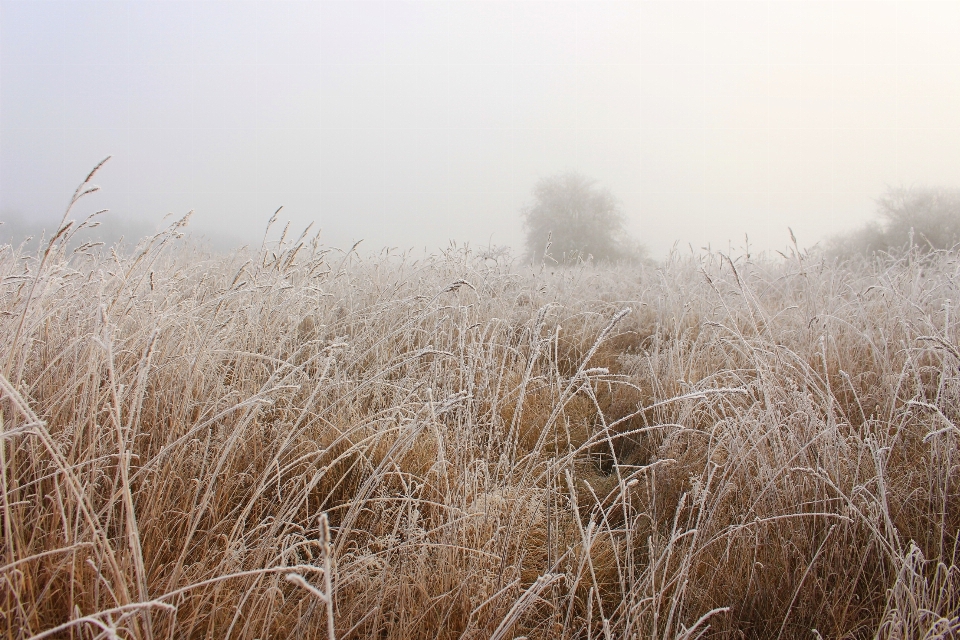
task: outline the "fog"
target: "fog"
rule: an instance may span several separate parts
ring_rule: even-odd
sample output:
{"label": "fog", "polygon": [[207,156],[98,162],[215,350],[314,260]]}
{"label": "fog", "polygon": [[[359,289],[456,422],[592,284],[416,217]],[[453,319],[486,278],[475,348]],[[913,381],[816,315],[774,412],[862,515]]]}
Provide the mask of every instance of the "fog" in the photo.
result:
{"label": "fog", "polygon": [[104,188],[83,209],[110,208],[117,216],[155,226],[166,213],[196,212],[190,227],[200,233],[237,242],[257,241],[275,208],[298,230],[314,220],[326,245],[437,249],[452,240],[478,246],[523,244],[519,213],[539,177],[576,169],[607,187],[621,200],[630,231],[657,256],[677,242],[686,247],[743,245],[745,233],[756,250],[784,247],[792,227],[803,247],[868,220],[886,185],[960,185],[960,2],[504,2],[414,1],[358,2],[0,1],[0,216],[52,225],[89,169],[108,154],[113,156],[95,182]]}

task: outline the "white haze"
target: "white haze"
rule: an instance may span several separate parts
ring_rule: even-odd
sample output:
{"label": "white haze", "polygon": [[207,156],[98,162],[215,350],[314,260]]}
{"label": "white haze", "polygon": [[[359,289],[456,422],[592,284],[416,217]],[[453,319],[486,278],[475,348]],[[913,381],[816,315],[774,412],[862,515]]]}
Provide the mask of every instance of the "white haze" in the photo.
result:
{"label": "white haze", "polygon": [[58,217],[72,190],[94,164],[108,154],[115,156],[96,181],[105,189],[86,208],[108,207],[120,216],[156,225],[165,214],[196,210],[192,228],[210,236],[254,242],[278,205],[297,230],[315,220],[327,244],[345,246],[362,237],[367,247],[441,247],[451,240],[519,247],[522,235],[518,214],[538,177],[573,168],[593,177],[620,197],[632,232],[658,256],[674,244],[741,246],[746,232],[754,248],[781,248],[791,226],[804,246],[869,219],[885,185],[960,185],[960,2],[425,2],[333,2],[1,1],[0,12],[0,220],[16,215],[48,225]]}

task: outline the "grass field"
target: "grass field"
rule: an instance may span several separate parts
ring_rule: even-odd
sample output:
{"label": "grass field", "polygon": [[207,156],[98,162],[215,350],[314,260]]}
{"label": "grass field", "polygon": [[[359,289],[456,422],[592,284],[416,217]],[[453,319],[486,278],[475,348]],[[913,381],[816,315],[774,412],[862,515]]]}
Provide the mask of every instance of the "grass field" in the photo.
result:
{"label": "grass field", "polygon": [[552,268],[486,258],[461,249],[425,259],[390,255],[364,259],[293,239],[227,257],[210,256],[176,240],[176,225],[127,255],[92,247],[69,248],[72,229],[38,252],[0,249],[0,390],[3,556],[0,560],[0,626],[12,638],[777,638],[951,638],[960,633],[958,439],[960,380],[956,302],[960,297],[958,253],[908,254],[837,264],[802,254],[763,259],[674,255],[658,266]]}

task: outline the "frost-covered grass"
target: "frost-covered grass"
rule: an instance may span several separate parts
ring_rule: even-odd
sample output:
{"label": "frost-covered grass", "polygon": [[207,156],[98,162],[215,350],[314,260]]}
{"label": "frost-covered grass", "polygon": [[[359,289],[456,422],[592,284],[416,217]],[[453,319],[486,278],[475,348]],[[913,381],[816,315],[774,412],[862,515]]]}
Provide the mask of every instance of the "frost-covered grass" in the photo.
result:
{"label": "frost-covered grass", "polygon": [[101,247],[68,249],[70,229],[38,256],[0,249],[0,390],[3,556],[0,560],[0,623],[7,637],[268,638],[530,638],[817,637],[951,637],[958,632],[958,422],[960,415],[957,252],[832,264],[801,255],[768,260],[673,256],[660,266],[537,268],[460,251],[425,259],[326,251],[300,238],[227,258],[206,255],[176,242],[176,226],[125,256]]}

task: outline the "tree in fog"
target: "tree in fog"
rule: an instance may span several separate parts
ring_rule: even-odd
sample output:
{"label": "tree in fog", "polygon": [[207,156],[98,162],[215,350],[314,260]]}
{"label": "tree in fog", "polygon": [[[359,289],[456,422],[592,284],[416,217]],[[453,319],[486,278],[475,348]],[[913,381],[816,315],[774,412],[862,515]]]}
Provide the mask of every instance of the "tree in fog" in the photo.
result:
{"label": "tree in fog", "polygon": [[548,254],[558,261],[568,263],[591,258],[603,261],[639,257],[641,250],[627,238],[624,226],[624,216],[619,202],[608,189],[597,186],[595,181],[575,172],[566,172],[539,179],[533,190],[533,203],[521,211],[526,234],[525,247],[527,257],[535,260]]}
{"label": "tree in fog", "polygon": [[950,189],[931,187],[889,189],[879,201],[879,211],[888,245],[894,246],[902,245],[910,242],[910,235],[912,230],[914,244],[925,250],[949,248],[960,242],[960,189]]}
{"label": "tree in fog", "polygon": [[846,255],[896,249],[912,245],[922,251],[927,251],[950,248],[960,242],[960,189],[950,189],[938,187],[889,188],[877,202],[877,219],[852,233],[834,238],[828,246],[828,251],[836,255]]}

